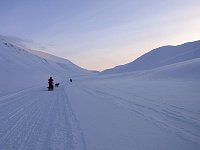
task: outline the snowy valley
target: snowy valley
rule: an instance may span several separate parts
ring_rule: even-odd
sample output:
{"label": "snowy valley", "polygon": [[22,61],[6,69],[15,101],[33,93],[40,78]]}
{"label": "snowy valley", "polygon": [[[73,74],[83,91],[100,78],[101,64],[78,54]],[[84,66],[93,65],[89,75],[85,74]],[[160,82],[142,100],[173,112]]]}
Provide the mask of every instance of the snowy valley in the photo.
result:
{"label": "snowy valley", "polygon": [[[176,46],[166,46],[153,50],[134,61],[128,64],[104,71],[98,74],[84,69],[77,66],[68,60],[41,52],[21,48],[3,39],[0,39],[0,76],[1,80],[0,93],[0,149],[5,150],[118,150],[200,150],[200,41],[191,42]],[[55,87],[54,91],[47,91],[47,80],[51,75],[55,81],[60,83],[60,87]],[[69,82],[69,78],[73,78],[73,83]]]}

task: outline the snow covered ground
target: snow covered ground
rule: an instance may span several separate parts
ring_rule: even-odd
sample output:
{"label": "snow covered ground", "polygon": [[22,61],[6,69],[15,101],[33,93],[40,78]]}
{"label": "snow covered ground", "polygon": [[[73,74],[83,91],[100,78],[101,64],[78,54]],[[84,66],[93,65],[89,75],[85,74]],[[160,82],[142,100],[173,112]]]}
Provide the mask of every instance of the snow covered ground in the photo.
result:
{"label": "snow covered ground", "polygon": [[107,77],[91,78],[87,80],[80,80],[73,84],[67,87],[69,99],[74,99],[71,101],[74,111],[77,112],[77,117],[81,123],[81,127],[84,129],[89,149],[95,149],[99,150],[103,149],[124,150],[136,149],[147,150],[145,149],[152,150],[158,149],[167,150],[198,150],[200,146],[200,95],[199,88],[200,84],[199,80],[180,80],[158,79],[160,80],[146,78],[146,76],[140,79],[129,74],[129,76],[124,75],[120,77],[112,76]]}
{"label": "snow covered ground", "polygon": [[138,80],[130,77],[126,79],[113,77],[97,77],[79,78],[75,77],[73,83],[63,80],[60,86],[53,91],[47,91],[45,85],[33,87],[0,97],[0,148],[5,150],[28,149],[35,149],[39,150],[48,149],[67,149],[72,150],[76,149],[101,150],[128,150],[132,149],[143,150],[153,150],[157,149],[168,150],[198,150],[200,146],[200,102],[199,81],[191,81],[149,80]]}
{"label": "snow covered ground", "polygon": [[[0,89],[0,150],[157,150],[200,150],[200,144],[200,58],[196,58],[148,70],[106,75],[97,75],[73,66],[70,62],[50,56],[47,58],[46,54],[40,54],[34,55],[22,50],[14,50],[12,46],[5,48],[6,44],[1,44],[0,51],[1,70],[0,71],[2,85]],[[54,91],[47,91],[47,79],[51,74],[55,81],[60,83],[60,87],[56,87]],[[69,82],[69,78],[73,78],[73,83]],[[66,69],[71,67],[71,71]],[[70,77],[65,75],[69,73]]]}

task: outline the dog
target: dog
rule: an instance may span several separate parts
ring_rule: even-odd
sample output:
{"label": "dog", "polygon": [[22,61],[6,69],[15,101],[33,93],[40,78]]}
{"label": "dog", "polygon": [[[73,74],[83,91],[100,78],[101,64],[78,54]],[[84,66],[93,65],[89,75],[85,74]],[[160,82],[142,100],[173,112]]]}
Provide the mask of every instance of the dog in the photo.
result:
{"label": "dog", "polygon": [[58,87],[59,85],[59,83],[55,83],[55,87]]}

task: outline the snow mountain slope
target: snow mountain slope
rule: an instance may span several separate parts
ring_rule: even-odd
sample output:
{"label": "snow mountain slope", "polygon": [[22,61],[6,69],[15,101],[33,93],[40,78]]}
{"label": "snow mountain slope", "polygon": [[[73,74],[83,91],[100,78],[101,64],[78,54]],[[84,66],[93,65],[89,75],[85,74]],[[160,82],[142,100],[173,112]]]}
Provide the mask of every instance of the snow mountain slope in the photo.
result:
{"label": "snow mountain slope", "polygon": [[78,66],[74,64],[70,61],[66,59],[55,56],[44,52],[33,50],[27,50],[31,53],[38,56],[43,58],[51,63],[52,66],[56,65],[62,68],[63,69],[68,71],[68,76],[74,75],[78,74],[76,75],[86,75],[91,72],[89,72],[89,71]]}
{"label": "snow mountain slope", "polygon": [[69,77],[73,75],[87,75],[91,73],[87,70],[81,68],[69,61],[52,55],[40,52],[32,51],[21,48],[13,44],[6,40],[2,39],[0,39],[0,57],[1,79],[4,79],[1,81],[0,94],[5,93],[5,92],[14,89],[23,82],[22,86],[26,87],[31,85],[32,87],[32,83],[38,84],[40,83],[44,84],[50,76],[59,77],[57,78],[64,77]]}
{"label": "snow mountain slope", "polygon": [[196,42],[191,42],[176,46],[166,46],[155,49],[145,54],[134,61],[124,65],[118,66],[114,68],[103,71],[102,73],[106,74],[107,73],[119,73],[135,71],[142,70],[152,69],[163,66],[181,62],[197,58],[200,58],[200,41],[194,41]]}
{"label": "snow mountain slope", "polygon": [[169,80],[174,81],[172,80],[187,81],[200,81],[200,58],[195,58],[197,59],[194,59],[186,61],[173,64],[160,67],[154,69],[137,71],[121,73],[113,74],[109,74],[103,75],[105,79],[106,78],[111,78],[109,77],[116,78],[122,78],[126,81],[127,77],[136,79],[141,80],[153,80],[151,79],[158,80]]}

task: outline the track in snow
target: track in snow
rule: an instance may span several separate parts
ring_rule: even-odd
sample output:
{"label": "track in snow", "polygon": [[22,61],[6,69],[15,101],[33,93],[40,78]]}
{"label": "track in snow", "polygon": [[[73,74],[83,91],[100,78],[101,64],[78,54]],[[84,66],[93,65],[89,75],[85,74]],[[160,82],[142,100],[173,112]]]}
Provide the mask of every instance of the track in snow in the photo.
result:
{"label": "track in snow", "polygon": [[84,140],[80,126],[72,110],[69,99],[68,100],[66,89],[63,87],[56,88],[53,92],[44,90],[44,87],[38,87],[25,90],[12,94],[6,96],[0,97],[0,149],[3,150],[28,150],[26,149],[42,150],[46,149],[51,150],[61,150],[65,149],[72,150],[76,150],[80,149],[83,150],[87,149]]}
{"label": "track in snow", "polygon": [[[77,88],[84,91],[90,95],[92,95],[108,101],[108,102],[124,108],[131,111],[131,112],[139,114],[144,119],[153,123],[160,128],[164,129],[178,136],[187,141],[191,141],[192,143],[196,144],[200,144],[199,138],[200,140],[200,121],[198,117],[199,113],[176,106],[164,104],[156,102],[153,102],[152,99],[141,96],[128,93],[124,93],[122,94],[119,89],[111,89],[110,86],[108,90],[104,86],[104,90],[100,90],[92,88],[86,87],[88,86],[82,84],[78,85],[77,84]],[[111,94],[114,93],[116,94]]]}

